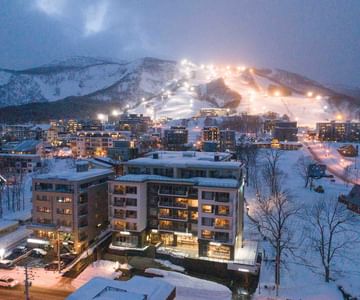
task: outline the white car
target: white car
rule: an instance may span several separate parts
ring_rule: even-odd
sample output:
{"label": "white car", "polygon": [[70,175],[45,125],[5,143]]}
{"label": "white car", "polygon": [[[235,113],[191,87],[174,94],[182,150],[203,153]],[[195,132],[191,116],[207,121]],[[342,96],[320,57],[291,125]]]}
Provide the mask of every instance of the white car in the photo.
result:
{"label": "white car", "polygon": [[35,248],[31,250],[34,250],[32,251],[39,255],[45,256],[47,255],[47,251],[44,250],[40,248]]}
{"label": "white car", "polygon": [[0,286],[3,287],[7,287],[12,288],[18,285],[19,283],[18,281],[10,277],[6,276],[2,276],[1,278],[0,276]]}

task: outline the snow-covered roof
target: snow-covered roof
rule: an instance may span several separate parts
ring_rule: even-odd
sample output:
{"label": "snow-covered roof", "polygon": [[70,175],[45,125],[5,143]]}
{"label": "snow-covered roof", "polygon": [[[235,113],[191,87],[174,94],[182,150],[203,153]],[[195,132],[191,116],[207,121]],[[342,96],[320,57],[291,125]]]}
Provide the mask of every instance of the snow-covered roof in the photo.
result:
{"label": "snow-covered roof", "polygon": [[212,178],[199,177],[187,178],[175,178],[157,175],[137,174],[127,174],[129,175],[120,176],[116,178],[117,181],[124,182],[138,182],[155,181],[159,181],[177,183],[188,183],[192,185],[201,186],[211,187],[230,188],[238,188],[240,184],[239,180],[234,179]]}
{"label": "snow-covered roof", "polygon": [[74,169],[70,169],[65,171],[60,172],[56,172],[45,174],[38,175],[33,178],[35,179],[56,180],[77,181],[85,180],[94,177],[105,175],[110,175],[114,173],[110,170],[106,169],[97,169],[93,168],[95,169],[90,169],[86,171],[78,172]]}
{"label": "snow-covered roof", "polygon": [[102,300],[114,299],[131,300],[141,300],[145,299],[152,300],[164,300],[168,298],[175,288],[173,285],[155,278],[150,278],[138,276],[135,276],[127,281],[119,281],[98,277],[92,279],[66,298],[69,300],[81,300],[85,299],[89,300],[91,299]]}
{"label": "snow-covered roof", "polygon": [[[135,159],[129,161],[125,165],[132,166],[159,166],[166,167],[189,168],[203,168],[210,169],[215,168],[232,169],[236,169],[240,168],[242,164],[241,162],[229,161],[231,154],[227,153],[199,152],[185,151],[161,151],[157,152],[149,153],[149,156]],[[216,155],[218,157],[218,161],[214,160]],[[154,155],[158,157],[154,159]]]}

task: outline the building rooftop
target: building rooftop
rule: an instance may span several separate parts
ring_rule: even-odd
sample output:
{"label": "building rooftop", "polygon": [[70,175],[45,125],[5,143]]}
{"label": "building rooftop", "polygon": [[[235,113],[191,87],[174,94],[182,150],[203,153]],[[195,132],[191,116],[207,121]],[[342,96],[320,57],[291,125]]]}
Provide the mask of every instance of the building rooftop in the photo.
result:
{"label": "building rooftop", "polygon": [[88,300],[92,299],[101,300],[119,299],[124,300],[164,300],[169,298],[175,288],[173,285],[158,279],[138,276],[135,276],[127,281],[119,281],[98,277],[92,279],[66,298],[69,300]]}
{"label": "building rooftop", "polygon": [[[133,166],[161,166],[166,167],[189,168],[211,168],[237,169],[242,166],[242,162],[229,161],[231,157],[231,153],[196,152],[194,151],[159,151],[150,153],[145,157],[134,159],[126,163],[126,165]],[[217,160],[215,160],[217,156]]]}
{"label": "building rooftop", "polygon": [[237,188],[240,186],[240,182],[235,179],[226,179],[198,177],[188,178],[175,178],[157,175],[137,174],[127,174],[129,175],[120,176],[116,178],[117,181],[126,182],[135,182],[158,181],[165,182],[182,183],[186,183],[197,186],[215,187],[224,188]]}
{"label": "building rooftop", "polygon": [[77,172],[75,168],[74,169],[70,169],[65,171],[48,173],[49,174],[43,174],[35,176],[34,179],[55,180],[76,181],[80,181],[103,175],[110,175],[114,172],[108,169],[90,169],[86,171]]}

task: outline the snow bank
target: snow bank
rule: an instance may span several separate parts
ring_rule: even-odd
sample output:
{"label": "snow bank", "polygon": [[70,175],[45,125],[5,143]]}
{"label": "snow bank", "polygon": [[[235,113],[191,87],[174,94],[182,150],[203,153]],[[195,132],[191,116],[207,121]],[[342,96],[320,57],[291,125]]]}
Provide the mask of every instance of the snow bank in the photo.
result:
{"label": "snow bank", "polygon": [[163,276],[163,277],[158,278],[175,286],[176,286],[176,300],[200,300],[204,299],[209,300],[229,300],[233,297],[230,289],[223,285],[214,282],[196,278],[176,272],[168,271],[153,268],[149,268],[144,271],[146,272]]}
{"label": "snow bank", "polygon": [[90,280],[95,277],[102,277],[110,279],[113,279],[121,275],[121,272],[115,270],[120,266],[115,262],[103,260],[98,260],[93,263],[86,268],[77,278],[72,281],[72,285],[76,288],[79,288]]}

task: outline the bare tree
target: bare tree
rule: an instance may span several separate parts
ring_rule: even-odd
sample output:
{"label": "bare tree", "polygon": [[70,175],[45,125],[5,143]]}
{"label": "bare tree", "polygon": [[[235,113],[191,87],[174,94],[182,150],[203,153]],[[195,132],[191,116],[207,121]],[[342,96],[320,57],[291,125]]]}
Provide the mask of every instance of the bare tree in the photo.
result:
{"label": "bare tree", "polygon": [[308,223],[311,225],[307,227],[307,235],[310,242],[310,246],[317,252],[321,259],[322,272],[325,282],[329,282],[330,280],[336,258],[346,258],[346,250],[353,247],[359,243],[359,234],[357,231],[354,235],[354,225],[356,222],[356,216],[346,208],[346,206],[338,202],[337,199],[327,199],[323,196],[314,206],[307,210],[306,214]]}
{"label": "bare tree", "polygon": [[[309,184],[310,178],[310,165],[314,163],[311,157],[302,155],[298,160],[297,163],[297,169],[300,176],[304,179],[305,185],[304,187],[307,188]],[[310,186],[311,188],[311,183]]]}
{"label": "bare tree", "polygon": [[258,149],[255,144],[247,143],[241,143],[243,144],[239,145],[238,157],[242,162],[243,160],[246,170],[246,181],[248,186],[250,181],[251,181],[255,188],[256,186],[258,172],[256,172],[257,168],[257,163]]}
{"label": "bare tree", "polygon": [[265,151],[263,155],[264,157],[263,172],[264,180],[269,188],[271,196],[275,196],[280,193],[281,189],[281,182],[283,178],[283,173],[279,167],[280,160],[283,153],[281,150],[274,149],[270,149]]}
{"label": "bare tree", "polygon": [[252,216],[258,226],[260,232],[269,242],[273,248],[276,254],[275,263],[275,275],[276,295],[278,295],[278,291],[280,284],[280,273],[282,261],[281,259],[283,254],[286,250],[291,250],[292,244],[291,246],[292,239],[294,235],[290,225],[292,217],[298,213],[299,209],[287,192],[277,192],[276,194],[266,197],[259,196],[257,197],[253,215]]}

